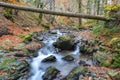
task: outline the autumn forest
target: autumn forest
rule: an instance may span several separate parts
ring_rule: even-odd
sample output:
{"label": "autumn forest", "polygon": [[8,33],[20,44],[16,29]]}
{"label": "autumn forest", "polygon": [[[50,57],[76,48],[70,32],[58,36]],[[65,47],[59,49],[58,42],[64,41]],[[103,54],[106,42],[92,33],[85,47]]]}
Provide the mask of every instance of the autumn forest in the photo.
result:
{"label": "autumn forest", "polygon": [[120,80],[120,0],[0,0],[0,80]]}

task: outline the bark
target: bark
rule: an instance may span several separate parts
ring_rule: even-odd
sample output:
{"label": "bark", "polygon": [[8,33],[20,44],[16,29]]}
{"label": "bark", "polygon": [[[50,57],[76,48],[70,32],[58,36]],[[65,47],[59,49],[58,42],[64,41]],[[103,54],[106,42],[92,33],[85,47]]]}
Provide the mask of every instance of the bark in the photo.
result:
{"label": "bark", "polygon": [[[78,8],[80,14],[82,10],[82,0],[79,0],[78,5],[79,3],[79,10]],[[82,25],[82,21],[80,17],[79,20],[79,26]]]}
{"label": "bark", "polygon": [[[50,10],[53,11],[55,10],[55,0],[51,0],[50,3]],[[50,23],[53,24],[54,20],[54,16],[52,15],[50,15],[49,18]]]}
{"label": "bark", "polygon": [[97,0],[97,15],[101,14],[100,13],[100,0]]}
{"label": "bark", "polygon": [[[43,15],[41,12],[39,15],[38,22],[38,24],[41,24]],[[39,1],[39,6],[36,7],[42,9],[43,9],[43,2],[40,0]]]}
{"label": "bark", "polygon": [[48,10],[44,10],[36,8],[33,8],[21,6],[10,4],[2,2],[0,2],[0,6],[3,7],[15,9],[21,10],[34,12],[46,14],[57,15],[62,16],[66,16],[71,17],[80,18],[93,19],[99,20],[108,21],[108,19],[104,17],[100,16],[86,15],[78,13],[74,13],[68,12],[67,13],[63,12],[52,11]]}
{"label": "bark", "polygon": [[87,14],[91,14],[91,7],[92,9],[91,5],[91,1],[89,0],[87,2]]}

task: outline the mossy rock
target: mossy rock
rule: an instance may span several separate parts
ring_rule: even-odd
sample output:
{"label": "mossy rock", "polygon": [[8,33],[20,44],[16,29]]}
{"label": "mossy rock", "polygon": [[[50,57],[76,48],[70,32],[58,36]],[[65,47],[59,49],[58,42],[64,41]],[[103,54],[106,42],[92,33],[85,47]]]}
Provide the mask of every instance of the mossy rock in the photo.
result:
{"label": "mossy rock", "polygon": [[[1,72],[5,72],[6,73],[4,76],[4,74],[0,76],[0,80],[15,80],[19,78],[19,77],[23,75],[22,73],[28,70],[28,63],[27,65],[26,61],[21,61],[15,58],[9,58],[3,57],[3,58],[0,65],[0,70]],[[1,76],[2,76],[2,77],[1,78]]]}
{"label": "mossy rock", "polygon": [[6,8],[5,8],[3,13],[5,17],[13,22],[14,22],[12,11],[12,9]]}
{"label": "mossy rock", "polygon": [[57,48],[58,48],[62,50],[74,50],[75,46],[75,44],[74,39],[73,39],[68,36],[62,36],[58,38],[56,42],[53,43],[53,45]]}
{"label": "mossy rock", "polygon": [[42,77],[43,79],[44,80],[54,80],[54,77],[55,79],[57,75],[60,71],[54,67],[52,66],[50,66],[47,70]]}
{"label": "mossy rock", "polygon": [[70,62],[70,61],[74,61],[74,57],[71,55],[66,55],[66,56],[62,58],[64,60]]}
{"label": "mossy rock", "polygon": [[30,42],[32,39],[33,34],[19,34],[20,39],[21,38],[24,38],[24,41],[22,42],[26,43]]}
{"label": "mossy rock", "polygon": [[52,55],[48,56],[48,57],[43,59],[42,62],[55,62],[56,61],[56,57],[53,55]]}
{"label": "mossy rock", "polygon": [[86,68],[82,66],[79,66],[72,69],[72,70],[67,76],[64,80],[79,80],[79,76],[81,75],[85,76],[86,71],[87,73],[87,68]]}

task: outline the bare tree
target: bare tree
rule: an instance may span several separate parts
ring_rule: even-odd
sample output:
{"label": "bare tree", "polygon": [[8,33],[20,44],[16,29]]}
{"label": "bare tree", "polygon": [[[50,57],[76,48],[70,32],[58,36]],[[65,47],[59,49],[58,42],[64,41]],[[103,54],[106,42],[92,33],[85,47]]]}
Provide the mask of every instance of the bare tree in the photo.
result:
{"label": "bare tree", "polygon": [[101,14],[100,13],[100,0],[97,0],[97,4],[96,2],[97,6],[97,15]]}
{"label": "bare tree", "polygon": [[[50,10],[53,11],[55,10],[55,0],[51,0],[50,3]],[[50,15],[49,20],[52,25],[55,18],[53,15]]]}
{"label": "bare tree", "polygon": [[[79,8],[78,9],[80,14],[82,10],[82,0],[78,0],[78,6]],[[79,20],[79,27],[82,23],[82,21],[80,17]]]}
{"label": "bare tree", "polygon": [[[42,0],[36,0],[36,7],[42,9],[43,9],[43,4]],[[38,24],[41,24],[43,14],[41,13],[40,12],[38,20]]]}

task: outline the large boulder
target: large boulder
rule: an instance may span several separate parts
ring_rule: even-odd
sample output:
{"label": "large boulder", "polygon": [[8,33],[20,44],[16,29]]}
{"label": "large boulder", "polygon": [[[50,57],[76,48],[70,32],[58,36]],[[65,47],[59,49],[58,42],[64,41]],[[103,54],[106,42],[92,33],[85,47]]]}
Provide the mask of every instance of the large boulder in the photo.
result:
{"label": "large boulder", "polygon": [[74,57],[71,55],[67,55],[61,59],[64,59],[62,60],[69,61],[74,61]]}
{"label": "large boulder", "polygon": [[50,66],[47,70],[42,77],[43,79],[44,80],[52,80],[57,77],[57,75],[60,71],[59,70],[52,66]]}
{"label": "large boulder", "polygon": [[52,55],[48,56],[48,57],[43,59],[42,62],[55,62],[56,61],[56,57],[53,55]]}
{"label": "large boulder", "polygon": [[49,33],[53,34],[57,34],[57,30],[50,30]]}
{"label": "large boulder", "polygon": [[58,38],[56,42],[53,43],[53,45],[57,48],[61,49],[62,50],[74,50],[75,46],[75,44],[74,39],[69,36],[62,36]]}
{"label": "large boulder", "polygon": [[42,47],[42,44],[41,43],[36,41],[34,41],[30,42],[29,45],[28,43],[26,47],[30,52],[34,52]]}
{"label": "large boulder", "polygon": [[87,68],[80,66],[73,68],[72,70],[67,76],[64,80],[82,80],[81,77],[82,76],[84,76],[84,78],[87,71]]}

